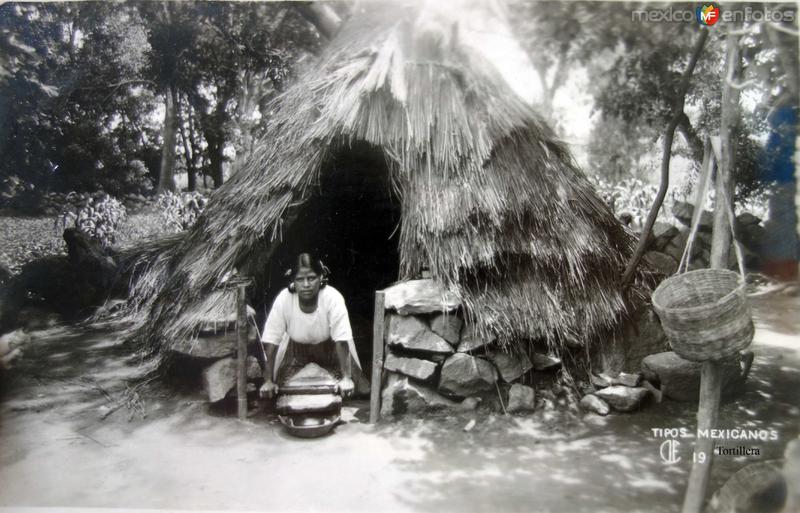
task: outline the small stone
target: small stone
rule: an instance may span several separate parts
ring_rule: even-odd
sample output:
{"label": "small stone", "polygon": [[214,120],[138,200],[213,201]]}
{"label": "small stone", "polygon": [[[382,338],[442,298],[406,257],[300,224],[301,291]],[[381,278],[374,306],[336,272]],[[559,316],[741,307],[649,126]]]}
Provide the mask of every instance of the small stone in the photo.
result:
{"label": "small stone", "polygon": [[[227,358],[216,361],[203,371],[203,383],[210,402],[215,402],[224,398],[236,386],[237,362],[236,358]],[[258,379],[263,375],[257,359],[252,356],[248,356],[246,360],[246,373],[247,379]]]}
{"label": "small stone", "polygon": [[668,254],[656,251],[649,251],[643,256],[644,260],[654,268],[661,274],[665,276],[671,276],[677,271],[678,263],[673,257]]}
{"label": "small stone", "polygon": [[642,373],[628,373],[622,372],[612,379],[612,385],[621,385],[629,387],[638,387],[642,380]]}
{"label": "small stone", "polygon": [[493,389],[497,378],[497,372],[493,365],[485,360],[462,353],[456,353],[446,360],[442,368],[439,386],[440,391],[450,395],[464,397]]}
{"label": "small stone", "polygon": [[437,365],[429,361],[420,359],[412,358],[399,357],[389,352],[384,363],[384,369],[399,373],[422,381],[426,381],[432,378],[436,371]]}
{"label": "small stone", "polygon": [[437,312],[449,312],[460,308],[460,302],[455,295],[447,291],[431,279],[415,280],[405,281],[385,289],[384,304],[386,309],[393,309],[402,315]]}
{"label": "small stone", "polygon": [[531,411],[535,410],[535,390],[531,387],[519,384],[515,384],[511,386],[508,395],[508,403],[506,409],[509,413],[513,413]]}
{"label": "small stone", "polygon": [[464,426],[463,431],[468,432],[472,430],[476,424],[476,420],[474,419],[472,419]]}
{"label": "small stone", "polygon": [[750,213],[746,212],[736,216],[736,226],[739,230],[741,227],[753,225],[760,224],[762,220],[756,216]]}
{"label": "small stone", "polygon": [[608,415],[610,408],[608,404],[597,396],[592,394],[587,394],[579,402],[580,407],[585,411],[597,414],[603,416]]}
{"label": "small stone", "polygon": [[459,409],[466,411],[471,411],[476,409],[481,401],[481,399],[477,397],[468,397],[459,403]]}
{"label": "small stone", "polygon": [[767,232],[765,228],[759,224],[750,224],[752,225],[743,226],[736,235],[738,239],[747,249],[759,255],[765,247],[765,242],[767,239]]}
{"label": "small stone", "polygon": [[[681,223],[688,227],[691,223],[694,211],[694,206],[688,202],[676,201],[673,205],[672,213]],[[703,210],[700,215],[699,229],[705,231],[711,231],[713,224],[713,213],[707,210]]]}
{"label": "small stone", "polygon": [[613,385],[612,378],[602,373],[598,375],[593,374],[589,377],[592,384],[597,388],[603,388]]}
{"label": "small stone", "polygon": [[227,358],[215,362],[203,371],[203,383],[210,402],[215,402],[224,398],[227,394],[236,385],[236,362],[231,358]]}
{"label": "small stone", "polygon": [[470,353],[479,349],[483,349],[495,342],[496,338],[493,334],[486,337],[481,336],[475,325],[464,325],[461,335],[461,341],[457,350],[460,353]]}
{"label": "small stone", "polygon": [[452,401],[425,387],[413,383],[406,377],[391,373],[387,379],[387,384],[382,393],[381,415],[386,417],[408,413],[419,413],[459,407],[458,403]]}
{"label": "small stone", "polygon": [[248,380],[258,379],[263,377],[263,373],[260,365],[257,359],[253,356],[248,356],[246,360],[246,375]]}
{"label": "small stone", "polygon": [[487,357],[487,359],[493,363],[498,370],[503,381],[510,383],[519,378],[534,367],[528,356],[523,353],[515,354],[499,352]]}
{"label": "small stone", "polygon": [[536,372],[543,372],[552,371],[557,369],[561,367],[562,363],[560,359],[555,357],[539,353],[533,353],[533,367]]}
{"label": "small stone", "polygon": [[679,232],[677,227],[669,223],[659,221],[654,224],[652,232],[653,240],[651,244],[651,248],[657,251],[663,251],[664,249],[669,243]]}
{"label": "small stone", "polygon": [[454,346],[458,345],[463,322],[458,315],[451,313],[443,313],[434,316],[431,320],[431,330],[438,335]]}
{"label": "small stone", "polygon": [[596,391],[595,395],[610,405],[614,410],[622,412],[629,412],[639,409],[645,398],[649,395],[649,391],[642,387],[635,388],[617,385],[612,386]]}

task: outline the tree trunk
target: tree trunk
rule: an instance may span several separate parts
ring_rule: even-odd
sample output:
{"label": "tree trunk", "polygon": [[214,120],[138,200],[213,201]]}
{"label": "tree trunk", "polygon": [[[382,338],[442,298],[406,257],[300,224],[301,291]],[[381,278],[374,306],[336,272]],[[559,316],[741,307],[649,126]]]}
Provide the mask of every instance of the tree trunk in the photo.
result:
{"label": "tree trunk", "polygon": [[218,188],[222,185],[224,180],[223,167],[223,154],[224,144],[223,139],[219,133],[215,130],[205,132],[208,145],[208,154],[210,162],[210,172],[212,179],[214,188]]}
{"label": "tree trunk", "polygon": [[647,217],[638,242],[633,254],[624,271],[621,280],[622,288],[627,289],[633,281],[636,270],[645,252],[647,242],[669,187],[669,172],[672,146],[676,129],[684,113],[685,99],[696,64],[699,59],[708,38],[709,30],[703,29],[696,40],[693,51],[686,69],[683,73],[673,108],[673,114],[672,119],[665,131],[661,168],[661,178],[658,191]]}
{"label": "tree trunk", "polygon": [[[192,148],[192,142],[189,135],[187,135],[187,131],[191,131],[191,116],[190,112],[191,106],[186,102],[180,102],[179,117],[179,131],[183,147],[188,181],[187,186],[189,191],[196,191],[197,178],[196,161],[195,153]],[[186,115],[182,115],[185,110]],[[189,125],[188,130],[186,125]]]}
{"label": "tree trunk", "polygon": [[165,110],[163,130],[163,142],[159,178],[156,192],[161,193],[165,191],[175,191],[174,175],[175,153],[175,149],[177,126],[176,120],[177,116],[177,104],[176,91],[173,85],[170,84],[166,89],[165,94]]}
{"label": "tree trunk", "polygon": [[[734,137],[739,115],[739,104],[740,90],[732,86],[730,82],[737,82],[741,74],[741,61],[739,47],[739,36],[735,35],[730,30],[727,36],[727,50],[725,76],[723,85],[721,121],[720,130],[721,144],[716,187],[716,203],[714,213],[715,218],[710,260],[713,268],[727,268],[728,255],[732,239],[732,235],[728,218],[728,209],[733,210],[733,205],[735,189],[734,170]],[[727,198],[728,205],[724,204]]]}

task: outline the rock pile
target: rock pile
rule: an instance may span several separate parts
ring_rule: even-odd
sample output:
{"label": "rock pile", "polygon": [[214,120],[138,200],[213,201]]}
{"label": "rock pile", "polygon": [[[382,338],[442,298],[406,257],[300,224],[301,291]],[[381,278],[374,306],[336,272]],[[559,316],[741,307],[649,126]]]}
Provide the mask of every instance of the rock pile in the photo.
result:
{"label": "rock pile", "polygon": [[605,374],[591,375],[591,384],[596,390],[592,393],[586,394],[581,400],[579,404],[584,411],[605,416],[612,411],[623,412],[631,412],[640,409],[651,394],[650,390],[641,384],[643,377],[641,373],[628,373],[622,372],[613,377]]}
{"label": "rock pile", "polygon": [[[665,398],[680,401],[698,401],[700,386],[701,363],[684,360],[671,350],[647,356],[641,361],[641,372],[630,373],[622,372],[612,376],[604,373],[590,375],[590,386],[595,390],[585,395],[580,402],[581,408],[586,412],[607,415],[610,411],[629,412],[641,408],[647,398],[651,396],[658,402]],[[746,351],[722,361],[722,398],[729,399],[739,392],[748,374],[753,361],[753,352]]]}
{"label": "rock pile", "polygon": [[387,416],[451,408],[474,409],[483,397],[496,397],[499,389],[505,397],[501,400],[509,413],[534,410],[535,405],[535,393],[533,388],[517,382],[532,371],[549,372],[557,370],[561,364],[560,360],[543,354],[511,354],[501,351],[494,336],[482,333],[473,326],[465,323],[459,310],[460,305],[457,299],[441,289],[430,278],[404,282],[385,290],[385,305],[386,309],[384,375],[386,379],[382,388],[382,415]]}
{"label": "rock pile", "polygon": [[[225,290],[213,292],[197,310],[186,314],[199,319],[197,336],[187,339],[176,340],[169,346],[172,352],[185,358],[195,359],[203,369],[202,374],[204,387],[210,402],[219,401],[235,388],[236,382],[237,318],[236,311],[236,290]],[[262,371],[256,358],[250,355],[247,359],[247,378],[249,382],[262,380]],[[247,309],[248,321],[248,347],[258,341],[254,322],[255,310],[248,305]]]}
{"label": "rock pile", "polygon": [[[649,264],[667,276],[674,274],[687,243],[694,207],[688,203],[679,201],[674,204],[672,212],[681,225],[677,226],[664,222],[657,222],[654,226],[644,258]],[[745,267],[750,270],[759,271],[766,232],[759,218],[749,213],[744,213],[737,216],[735,222],[736,239],[741,244]],[[701,213],[698,231],[696,235],[689,266],[690,270],[709,267],[711,245],[711,234],[713,226],[713,213],[706,210]],[[735,254],[732,247],[729,252],[728,268],[736,270],[737,266]]]}

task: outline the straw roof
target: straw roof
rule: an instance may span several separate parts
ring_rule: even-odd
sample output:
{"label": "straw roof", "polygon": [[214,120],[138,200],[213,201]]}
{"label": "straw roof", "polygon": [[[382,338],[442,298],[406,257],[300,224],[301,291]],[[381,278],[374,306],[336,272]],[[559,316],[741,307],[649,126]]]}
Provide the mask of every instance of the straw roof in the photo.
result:
{"label": "straw roof", "polygon": [[[290,237],[292,219],[313,194],[328,157],[357,142],[366,142],[382,150],[403,204],[399,240],[400,278],[413,278],[423,267],[460,297],[469,316],[483,326],[505,339],[545,339],[552,343],[569,338],[583,338],[615,325],[627,307],[618,279],[635,243],[574,163],[569,152],[537,114],[509,88],[493,66],[460,39],[458,27],[432,15],[394,4],[373,4],[347,21],[316,63],[275,101],[267,129],[245,167],[212,195],[204,215],[180,242],[165,244],[157,253],[149,250],[148,270],[133,288],[138,305],[150,311],[150,333],[168,338],[186,335],[192,328],[191,316],[180,316],[210,292],[229,271],[254,257],[266,260],[283,238]],[[637,286],[631,290],[633,304],[643,299],[643,291]]]}

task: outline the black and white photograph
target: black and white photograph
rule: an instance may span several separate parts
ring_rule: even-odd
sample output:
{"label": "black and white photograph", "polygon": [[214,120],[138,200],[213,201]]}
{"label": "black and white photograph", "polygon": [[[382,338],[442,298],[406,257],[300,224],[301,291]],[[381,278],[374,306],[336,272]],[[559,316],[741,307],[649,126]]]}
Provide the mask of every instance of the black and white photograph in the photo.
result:
{"label": "black and white photograph", "polygon": [[0,512],[144,511],[534,513],[800,513],[800,134],[800,32],[797,2],[648,2],[559,0],[353,0],[327,1],[121,0],[117,1],[0,1]]}

